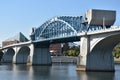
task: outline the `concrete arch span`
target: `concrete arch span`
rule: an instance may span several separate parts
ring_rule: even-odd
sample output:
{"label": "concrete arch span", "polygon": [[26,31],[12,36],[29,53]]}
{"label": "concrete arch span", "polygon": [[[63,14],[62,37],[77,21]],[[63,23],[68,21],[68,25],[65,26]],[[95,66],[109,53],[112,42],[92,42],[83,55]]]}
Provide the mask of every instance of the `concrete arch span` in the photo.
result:
{"label": "concrete arch span", "polygon": [[23,64],[27,63],[29,60],[30,48],[26,46],[23,46],[23,48],[22,46],[16,55],[16,63]]}
{"label": "concrete arch span", "polygon": [[13,62],[13,57],[15,54],[15,52],[13,48],[8,48],[5,52],[2,58],[2,62],[11,63]]}
{"label": "concrete arch span", "polygon": [[[107,33],[102,35],[97,35],[93,36],[95,35],[90,36],[90,51],[92,51],[95,46],[100,42],[105,39],[110,37],[113,37],[112,40],[115,38],[112,36],[117,36],[118,34],[118,37],[120,33],[115,33],[109,34],[111,33]],[[109,40],[110,39],[108,39],[108,40]]]}
{"label": "concrete arch span", "polygon": [[112,54],[113,49],[120,41],[120,33],[114,33],[116,34],[112,34],[108,36],[106,36],[106,37],[102,39],[97,43],[96,44],[90,52],[90,53],[87,54],[87,61],[86,66],[87,64],[86,69],[89,70],[93,70],[108,71],[114,71],[114,60]]}

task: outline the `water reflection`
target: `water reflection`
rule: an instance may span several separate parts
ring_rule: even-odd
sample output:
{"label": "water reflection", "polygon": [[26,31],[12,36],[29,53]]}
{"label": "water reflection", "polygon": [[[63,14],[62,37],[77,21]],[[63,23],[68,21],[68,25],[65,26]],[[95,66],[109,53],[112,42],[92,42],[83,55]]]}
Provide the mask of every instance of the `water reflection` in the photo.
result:
{"label": "water reflection", "polygon": [[32,80],[37,80],[41,79],[42,80],[48,78],[49,78],[50,72],[50,67],[48,66],[43,66],[37,67],[39,66],[34,66],[32,67],[31,65],[29,72],[30,77],[31,75]]}
{"label": "water reflection", "polygon": [[74,64],[54,64],[51,66],[33,66],[19,65],[21,64],[17,65],[11,65],[7,64],[3,64],[1,65],[0,66],[0,79],[5,80],[119,80],[120,78],[120,65],[116,65],[116,70],[115,74],[114,72],[77,72],[76,69],[76,65]]}
{"label": "water reflection", "polygon": [[80,80],[115,80],[115,75],[114,77],[115,73],[113,72],[78,72],[79,77],[80,75]]}

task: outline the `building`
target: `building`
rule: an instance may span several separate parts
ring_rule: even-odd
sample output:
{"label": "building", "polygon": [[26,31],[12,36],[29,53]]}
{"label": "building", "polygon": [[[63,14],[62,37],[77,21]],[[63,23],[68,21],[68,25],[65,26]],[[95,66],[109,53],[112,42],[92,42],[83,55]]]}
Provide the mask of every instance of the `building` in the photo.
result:
{"label": "building", "polygon": [[51,55],[54,55],[52,56],[57,55],[61,55],[62,51],[62,47],[60,42],[59,44],[51,44],[49,48],[50,50]]}
{"label": "building", "polygon": [[58,55],[62,55],[63,51],[67,51],[68,50],[72,47],[75,46],[79,46],[75,44],[76,43],[70,42],[68,43],[61,43],[55,44],[51,44],[49,48],[50,50],[51,55],[55,56]]}
{"label": "building", "polygon": [[22,42],[27,42],[28,40],[20,31],[19,33],[12,37],[2,42],[2,47],[12,44],[14,44]]}
{"label": "building", "polygon": [[12,40],[8,41],[3,41],[2,43],[2,47],[12,44],[19,43],[19,41],[17,40]]}

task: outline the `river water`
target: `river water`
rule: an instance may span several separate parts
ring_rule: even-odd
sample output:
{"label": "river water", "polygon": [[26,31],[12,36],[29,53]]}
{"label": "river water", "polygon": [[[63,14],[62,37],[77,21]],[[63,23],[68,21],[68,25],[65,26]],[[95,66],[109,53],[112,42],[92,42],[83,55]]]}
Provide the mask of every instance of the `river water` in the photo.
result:
{"label": "river water", "polygon": [[64,64],[56,63],[58,64],[54,64],[51,66],[33,66],[19,65],[21,64],[16,65],[6,64],[1,64],[0,67],[0,80],[120,80],[120,64],[116,64],[115,66],[115,70],[117,71],[113,72],[77,72],[76,69],[76,64]]}

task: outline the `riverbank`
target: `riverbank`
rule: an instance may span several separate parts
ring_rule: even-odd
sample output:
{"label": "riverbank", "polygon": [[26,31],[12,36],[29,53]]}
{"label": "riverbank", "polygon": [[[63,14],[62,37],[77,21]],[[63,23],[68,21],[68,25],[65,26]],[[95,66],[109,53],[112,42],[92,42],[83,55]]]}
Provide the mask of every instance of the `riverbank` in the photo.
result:
{"label": "riverbank", "polygon": [[[51,56],[53,64],[54,63],[77,63],[77,57],[65,56]],[[120,64],[120,58],[116,59],[118,58],[114,58],[114,63],[116,64]]]}
{"label": "riverbank", "polygon": [[51,56],[53,64],[54,63],[77,63],[77,57],[65,56]]}
{"label": "riverbank", "polygon": [[115,65],[116,64],[120,64],[120,58],[114,58]]}

